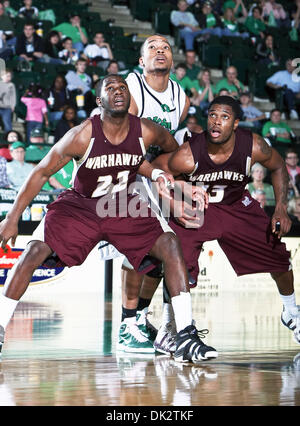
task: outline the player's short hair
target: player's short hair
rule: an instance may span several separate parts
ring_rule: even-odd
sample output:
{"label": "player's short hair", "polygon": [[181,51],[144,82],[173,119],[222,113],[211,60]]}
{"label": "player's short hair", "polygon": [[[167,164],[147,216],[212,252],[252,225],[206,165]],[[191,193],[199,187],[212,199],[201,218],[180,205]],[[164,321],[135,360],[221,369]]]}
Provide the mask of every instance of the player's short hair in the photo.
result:
{"label": "player's short hair", "polygon": [[95,89],[96,97],[100,97],[103,84],[106,79],[110,77],[119,77],[123,82],[127,84],[125,80],[121,75],[117,74],[108,74],[100,79],[96,85]]}
{"label": "player's short hair", "polygon": [[229,96],[223,95],[225,96],[217,96],[210,104],[208,110],[210,110],[213,105],[226,105],[230,106],[233,112],[235,119],[241,119],[242,115],[242,111],[239,102],[230,96]]}
{"label": "player's short hair", "polygon": [[[148,40],[149,36],[143,43],[140,48],[140,56],[142,57],[144,55],[144,51],[145,45]],[[158,33],[157,33],[150,37],[157,36],[164,38],[169,45],[172,51],[172,46],[170,44],[168,40],[165,36]]]}

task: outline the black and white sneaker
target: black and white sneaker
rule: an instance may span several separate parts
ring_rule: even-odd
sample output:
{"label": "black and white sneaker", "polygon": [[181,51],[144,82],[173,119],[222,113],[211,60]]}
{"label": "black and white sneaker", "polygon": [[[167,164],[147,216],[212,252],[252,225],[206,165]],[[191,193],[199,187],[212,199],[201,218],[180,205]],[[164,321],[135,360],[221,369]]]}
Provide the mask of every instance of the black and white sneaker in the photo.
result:
{"label": "black and white sneaker", "polygon": [[300,306],[297,305],[289,310],[286,310],[284,306],[283,309],[281,316],[281,321],[283,325],[290,329],[293,333],[293,338],[296,343],[300,344]]}
{"label": "black and white sneaker", "polygon": [[5,333],[4,329],[0,324],[0,355],[1,357],[2,347],[4,343],[4,337]]}
{"label": "black and white sneaker", "polygon": [[176,349],[174,355],[174,360],[178,362],[195,362],[208,360],[213,359],[218,357],[218,352],[212,347],[205,345],[199,337],[200,335],[203,339],[208,332],[208,330],[206,329],[198,331],[194,325],[191,325],[182,330],[177,334],[176,339]]}

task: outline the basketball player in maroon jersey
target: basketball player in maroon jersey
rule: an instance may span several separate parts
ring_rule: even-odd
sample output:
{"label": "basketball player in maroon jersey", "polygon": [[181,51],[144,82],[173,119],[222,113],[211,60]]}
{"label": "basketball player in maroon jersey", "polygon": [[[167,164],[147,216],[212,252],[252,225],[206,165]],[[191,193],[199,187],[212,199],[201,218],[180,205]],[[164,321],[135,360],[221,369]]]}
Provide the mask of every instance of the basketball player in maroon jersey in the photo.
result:
{"label": "basketball player in maroon jersey", "polygon": [[[210,104],[208,115],[207,130],[201,134],[193,134],[190,140],[182,145],[173,153],[163,154],[154,161],[153,165],[185,180],[191,183],[201,182],[209,194],[209,204],[205,212],[203,225],[198,228],[196,216],[192,217],[190,211],[178,218],[171,217],[169,224],[180,240],[184,258],[193,281],[196,285],[199,271],[198,262],[202,246],[205,241],[217,240],[238,276],[246,274],[269,272],[276,283],[283,303],[282,323],[292,331],[294,340],[300,344],[300,310],[296,303],[293,273],[289,259],[290,255],[280,238],[290,230],[291,222],[287,214],[288,174],[282,157],[258,135],[238,128],[239,104],[229,96],[219,96]],[[257,202],[245,188],[250,178],[251,166],[257,161],[270,171],[276,200],[275,210],[271,220]],[[194,220],[194,228],[185,228],[186,224]],[[153,294],[154,289],[148,288],[148,294]]]}
{"label": "basketball player in maroon jersey", "polygon": [[101,239],[105,239],[126,255],[136,270],[142,272],[151,270],[159,260],[164,263],[167,284],[170,292],[178,330],[177,349],[173,357],[179,362],[196,361],[218,357],[214,348],[207,346],[200,340],[197,329],[192,324],[191,302],[188,284],[187,272],[183,259],[179,242],[173,232],[164,232],[161,223],[156,217],[152,217],[150,209],[147,216],[132,217],[121,214],[123,207],[118,207],[117,214],[112,216],[103,215],[98,203],[104,198],[118,200],[125,193],[128,208],[131,197],[127,193],[128,184],[135,182],[137,173],[156,180],[164,191],[166,182],[174,180],[172,176],[153,168],[144,158],[145,151],[150,144],[159,144],[164,151],[168,152],[174,149],[174,141],[171,135],[160,126],[145,119],[141,119],[128,113],[130,94],[126,82],[119,75],[112,75],[104,78],[97,87],[96,92],[98,101],[101,105],[101,116],[97,115],[72,129],[56,144],[42,161],[38,164],[20,190],[11,210],[0,225],[0,241],[3,248],[11,238],[13,246],[18,233],[18,221],[25,208],[38,193],[48,178],[60,169],[72,159],[76,159],[78,167],[72,189],[64,191],[49,207],[46,216],[37,229],[15,268],[5,284],[4,291],[0,299],[0,349],[3,345],[5,328],[11,317],[20,298],[26,290],[35,269],[51,257],[57,260],[56,264],[69,267],[82,264],[89,253]]}

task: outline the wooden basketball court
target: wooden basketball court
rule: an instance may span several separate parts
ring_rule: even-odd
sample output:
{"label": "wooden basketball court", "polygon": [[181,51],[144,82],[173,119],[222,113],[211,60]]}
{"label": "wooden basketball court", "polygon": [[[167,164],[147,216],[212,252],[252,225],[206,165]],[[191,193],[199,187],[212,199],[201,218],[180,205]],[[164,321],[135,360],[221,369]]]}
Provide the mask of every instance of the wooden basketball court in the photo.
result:
{"label": "wooden basketball court", "polygon": [[[281,303],[274,283],[264,274],[236,280],[229,269],[224,271],[212,263],[219,257],[219,262],[224,263],[214,246],[210,246],[203,254],[202,274],[198,287],[192,291],[194,317],[198,328],[208,328],[210,332],[205,340],[219,350],[219,359],[198,364],[182,365],[163,355],[130,355],[115,351],[121,312],[120,257],[114,261],[112,296],[106,296],[104,289],[104,262],[99,262],[97,250],[92,254],[84,265],[67,271],[62,278],[41,284],[31,285],[21,301],[7,330],[0,370],[0,406],[104,406],[106,419],[128,411],[139,413],[138,407],[152,407],[152,417],[167,411],[178,409],[180,413],[202,406],[300,406],[300,346],[293,341],[291,332],[280,324]],[[162,306],[162,293],[160,288],[151,305],[153,314],[150,320],[154,325],[159,326]],[[297,252],[293,260],[297,279],[298,258]],[[214,269],[220,276],[211,274],[210,267]],[[143,418],[149,420],[150,410]],[[299,304],[300,294],[298,287],[297,298]],[[159,407],[157,412],[153,407]]]}

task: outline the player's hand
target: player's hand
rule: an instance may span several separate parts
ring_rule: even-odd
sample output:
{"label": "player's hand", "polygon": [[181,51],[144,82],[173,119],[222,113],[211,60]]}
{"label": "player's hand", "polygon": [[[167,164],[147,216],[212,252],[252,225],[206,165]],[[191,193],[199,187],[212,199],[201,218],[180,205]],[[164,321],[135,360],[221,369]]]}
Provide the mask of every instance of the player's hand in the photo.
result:
{"label": "player's hand", "polygon": [[5,218],[0,224],[0,245],[2,249],[5,249],[6,245],[7,244],[9,240],[11,240],[11,244],[14,248],[15,244],[15,243],[18,233],[18,223],[11,221],[7,218]]}
{"label": "player's hand", "polygon": [[[289,232],[292,223],[284,207],[276,207],[273,215],[272,218],[271,225],[272,223],[272,232],[278,236],[278,238],[280,238]],[[276,227],[276,223],[281,225]]]}
{"label": "player's hand", "polygon": [[197,229],[201,227],[203,223],[203,214],[199,211],[198,207],[193,207],[189,202],[183,201],[179,201],[174,200],[174,205],[172,213],[176,221],[181,225],[186,228],[195,228]]}
{"label": "player's hand", "polygon": [[174,187],[174,179],[172,175],[167,173],[162,173],[156,180],[156,181],[158,184],[158,189],[159,195],[165,198],[171,199],[170,189]]}
{"label": "player's hand", "polygon": [[192,185],[192,200],[197,202],[198,206],[198,208],[202,211],[208,208],[209,200],[209,196],[206,191],[202,186],[194,185]]}

